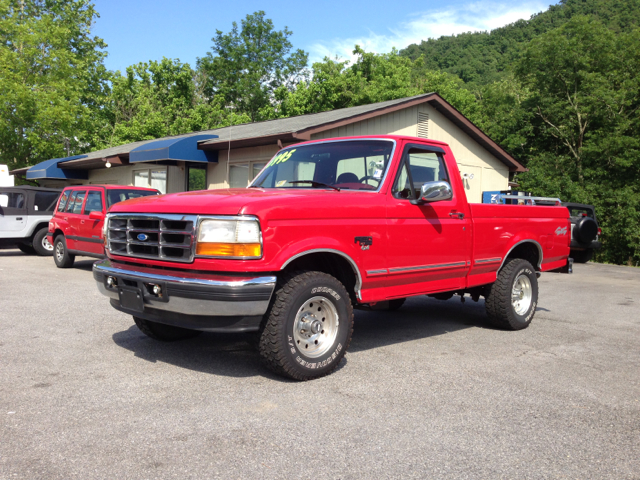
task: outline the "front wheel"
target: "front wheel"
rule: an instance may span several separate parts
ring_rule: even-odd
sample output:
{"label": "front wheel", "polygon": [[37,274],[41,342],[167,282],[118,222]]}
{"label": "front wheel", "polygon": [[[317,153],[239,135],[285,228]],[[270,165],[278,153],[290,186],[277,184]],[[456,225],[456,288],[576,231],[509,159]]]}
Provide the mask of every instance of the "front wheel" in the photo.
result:
{"label": "front wheel", "polygon": [[538,288],[536,272],[533,267],[527,260],[517,259],[509,259],[498,274],[496,282],[489,287],[489,291],[485,299],[485,308],[490,319],[496,326],[512,330],[520,330],[528,327],[534,316],[538,300]]}
{"label": "front wheel", "polygon": [[54,241],[54,262],[58,268],[69,268],[73,266],[75,259],[75,255],[68,253],[66,241],[63,235],[58,235]]}
{"label": "front wheel", "polygon": [[54,248],[47,238],[48,228],[42,228],[36,232],[33,239],[33,247],[38,256],[49,256],[53,255]]}
{"label": "front wheel", "polygon": [[153,339],[167,342],[181,340],[195,337],[203,333],[200,331],[173,326],[147,320],[134,316],[133,318],[136,325],[142,333]]}
{"label": "front wheel", "polygon": [[259,352],[264,364],[277,374],[297,380],[308,380],[326,375],[333,371],[344,356],[350,342],[353,330],[353,309],[349,295],[342,283],[332,276],[325,273],[313,271],[302,271],[289,274],[280,279],[262,327],[259,345]]}

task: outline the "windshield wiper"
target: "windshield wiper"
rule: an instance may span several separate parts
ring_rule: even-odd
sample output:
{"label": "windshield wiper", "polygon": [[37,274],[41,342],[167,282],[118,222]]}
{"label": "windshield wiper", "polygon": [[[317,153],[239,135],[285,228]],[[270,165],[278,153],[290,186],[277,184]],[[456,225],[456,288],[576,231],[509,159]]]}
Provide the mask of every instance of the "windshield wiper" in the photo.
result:
{"label": "windshield wiper", "polygon": [[325,187],[331,188],[335,190],[340,191],[340,188],[335,186],[311,180],[300,180],[296,181],[293,181],[287,182],[292,184],[305,183],[311,184],[312,188]]}

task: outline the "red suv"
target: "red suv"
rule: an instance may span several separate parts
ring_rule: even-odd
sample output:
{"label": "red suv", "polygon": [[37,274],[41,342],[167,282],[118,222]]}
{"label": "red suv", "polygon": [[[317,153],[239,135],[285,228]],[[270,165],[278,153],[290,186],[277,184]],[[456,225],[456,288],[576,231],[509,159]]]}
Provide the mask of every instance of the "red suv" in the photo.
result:
{"label": "red suv", "polygon": [[157,189],[137,187],[127,187],[116,185],[69,186],[63,190],[52,218],[49,223],[47,236],[53,247],[56,266],[60,268],[68,268],[72,266],[76,255],[80,255],[101,258],[105,258],[102,231],[106,212],[113,204],[126,200],[147,196],[161,194]]}

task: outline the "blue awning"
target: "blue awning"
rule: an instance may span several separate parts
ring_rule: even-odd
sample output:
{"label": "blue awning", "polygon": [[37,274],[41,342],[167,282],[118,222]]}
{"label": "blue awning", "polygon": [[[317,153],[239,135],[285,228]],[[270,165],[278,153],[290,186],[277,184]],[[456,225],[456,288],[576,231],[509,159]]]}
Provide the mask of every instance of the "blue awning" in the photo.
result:
{"label": "blue awning", "polygon": [[198,141],[218,138],[218,135],[207,135],[203,134],[176,138],[162,139],[144,144],[132,150],[129,155],[129,163],[152,161],[171,160],[197,162],[217,162],[218,158],[217,151],[208,151],[198,150]]}
{"label": "blue awning", "polygon": [[59,162],[78,159],[87,157],[87,155],[77,155],[75,156],[52,159],[41,162],[31,167],[26,173],[26,179],[32,180],[45,179],[59,179],[88,180],[88,172],[85,170],[74,170],[57,167]]}

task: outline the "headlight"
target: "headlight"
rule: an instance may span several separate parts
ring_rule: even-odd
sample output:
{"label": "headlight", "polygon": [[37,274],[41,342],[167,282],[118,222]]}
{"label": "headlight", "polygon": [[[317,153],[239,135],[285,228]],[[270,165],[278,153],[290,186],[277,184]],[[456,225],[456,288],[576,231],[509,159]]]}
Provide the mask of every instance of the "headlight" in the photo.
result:
{"label": "headlight", "polygon": [[262,254],[262,246],[260,226],[256,219],[202,219],[198,228],[196,248],[196,255],[202,256],[248,258],[260,258]]}

